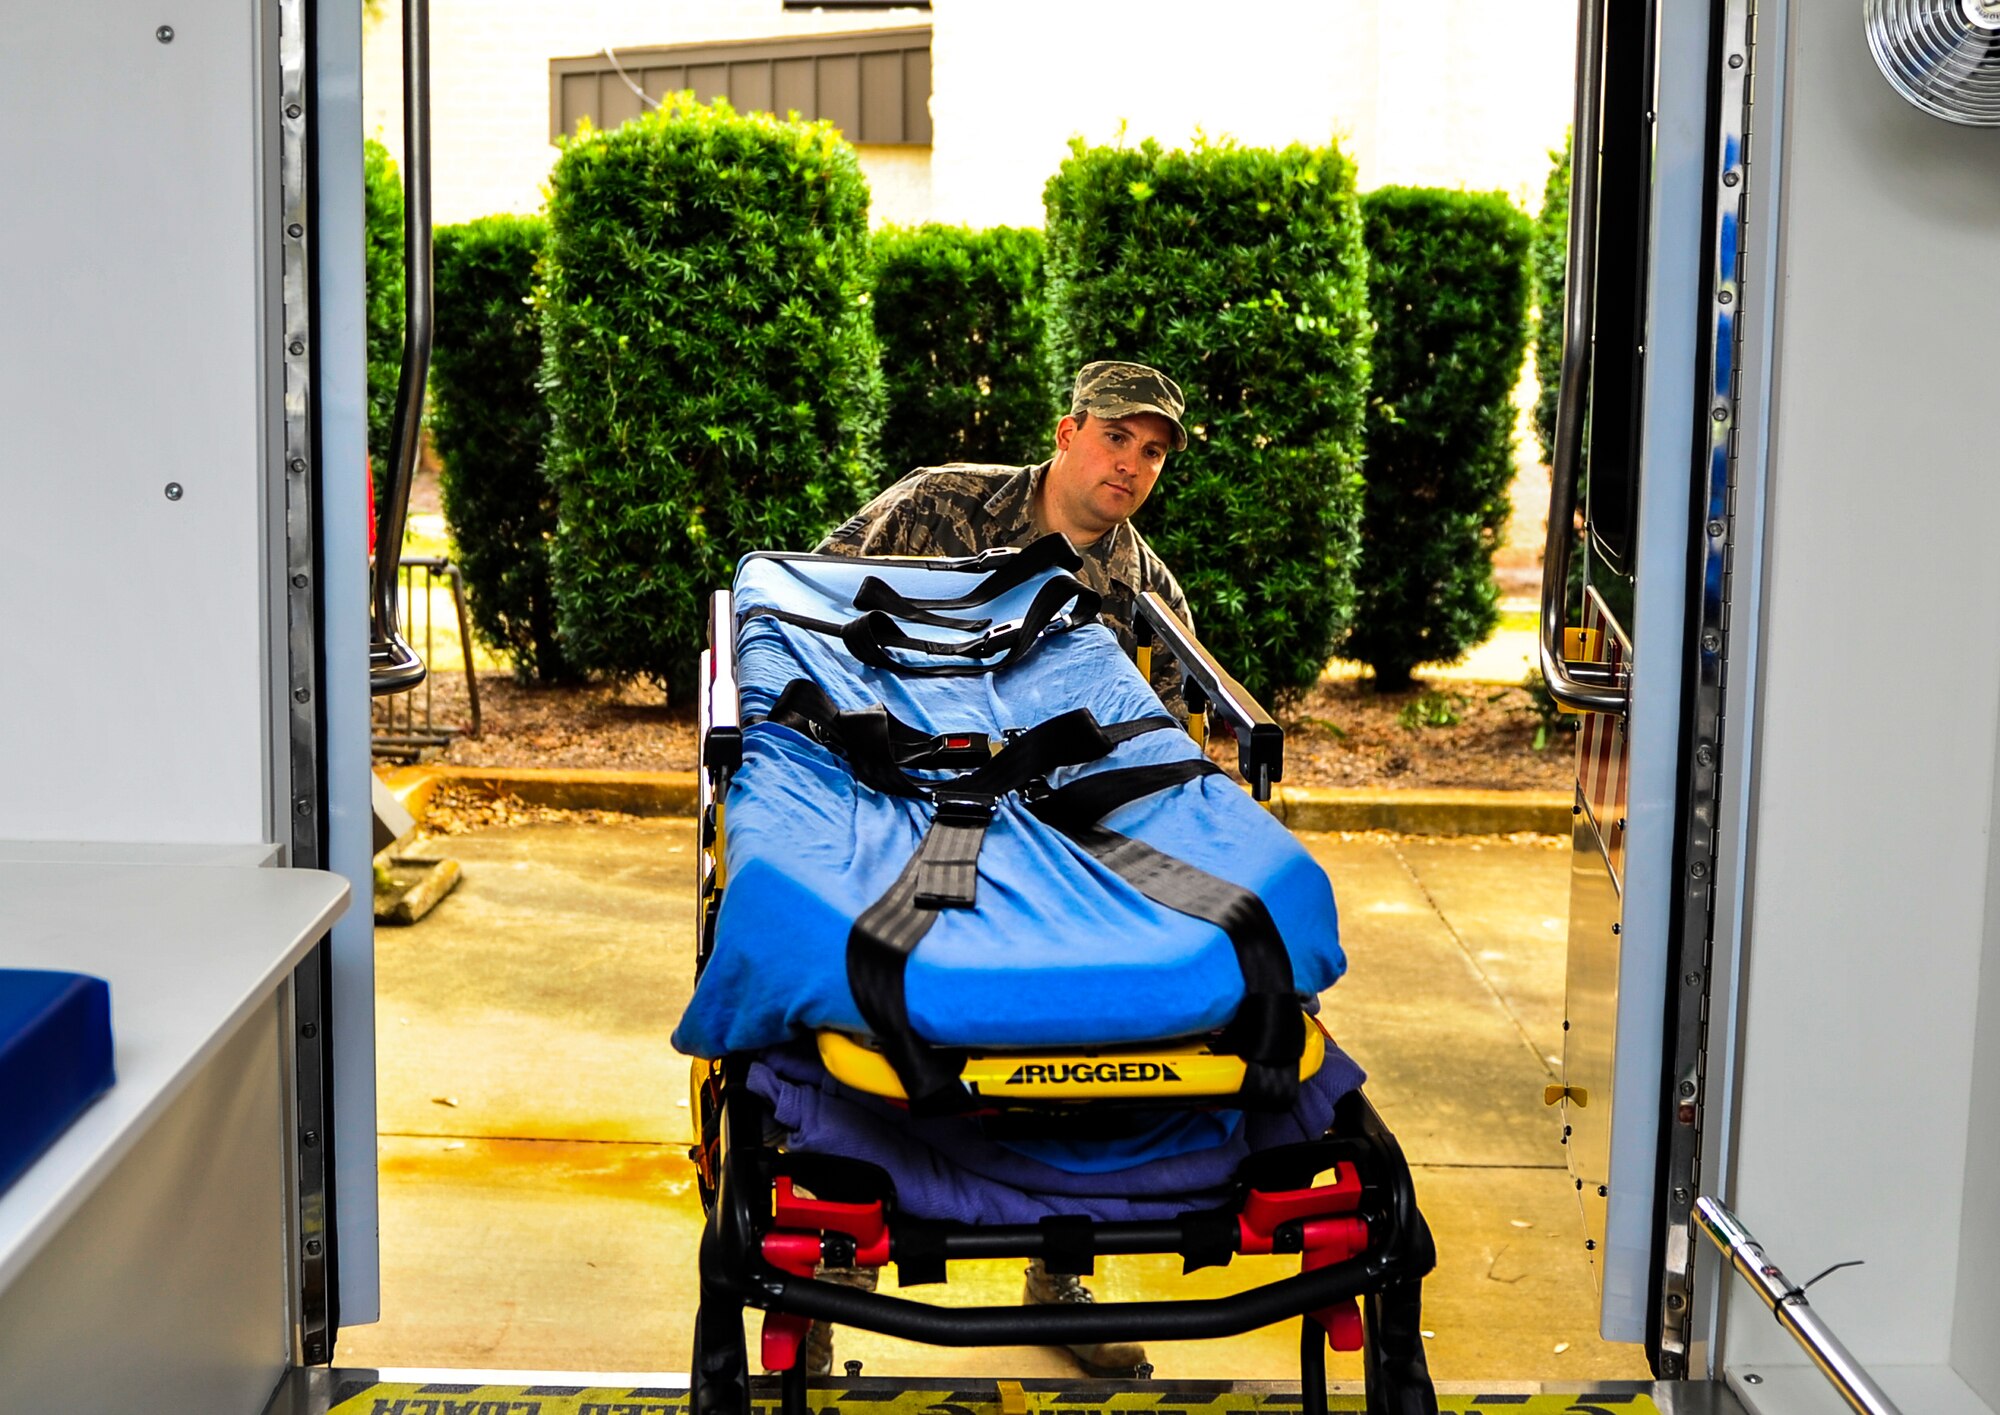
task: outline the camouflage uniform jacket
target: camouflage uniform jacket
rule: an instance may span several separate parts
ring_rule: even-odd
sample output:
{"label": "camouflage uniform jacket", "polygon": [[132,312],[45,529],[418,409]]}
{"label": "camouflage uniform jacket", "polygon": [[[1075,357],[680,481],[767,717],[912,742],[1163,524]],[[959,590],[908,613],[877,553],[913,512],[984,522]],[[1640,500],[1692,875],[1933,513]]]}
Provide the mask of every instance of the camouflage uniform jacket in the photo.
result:
{"label": "camouflage uniform jacket", "polygon": [[[913,471],[878,496],[817,546],[818,553],[869,556],[967,556],[992,548],[1023,547],[1039,537],[1033,514],[1034,496],[1048,462],[1030,468],[959,463]],[[1079,552],[1084,562],[1077,576],[1104,598],[1099,618],[1113,629],[1129,655],[1134,647],[1132,625],[1138,593],[1156,591],[1182,621],[1193,627],[1185,596],[1171,572],[1129,523],[1122,523]],[[1154,685],[1177,716],[1186,717],[1172,656],[1161,646],[1154,651]]]}

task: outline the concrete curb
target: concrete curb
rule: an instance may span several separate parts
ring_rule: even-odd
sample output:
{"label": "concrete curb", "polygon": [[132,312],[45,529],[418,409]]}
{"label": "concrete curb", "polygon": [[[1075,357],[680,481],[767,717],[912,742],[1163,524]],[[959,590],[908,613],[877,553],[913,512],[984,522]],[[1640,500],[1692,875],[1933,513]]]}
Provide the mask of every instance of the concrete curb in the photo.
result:
{"label": "concrete curb", "polygon": [[1295,831],[1386,831],[1416,835],[1501,835],[1521,832],[1566,836],[1571,830],[1573,795],[1567,792],[1460,789],[1330,788],[1280,786],[1273,791],[1272,813]]}
{"label": "concrete curb", "polygon": [[[1569,834],[1573,799],[1567,792],[1452,789],[1316,788],[1277,786],[1270,809],[1289,829],[1307,831],[1386,831],[1416,835]],[[439,784],[449,781],[512,795],[528,803],[569,810],[606,810],[644,816],[692,816],[697,798],[696,773],[687,770],[655,772],[433,765],[401,768],[387,779],[390,790],[420,822]]]}

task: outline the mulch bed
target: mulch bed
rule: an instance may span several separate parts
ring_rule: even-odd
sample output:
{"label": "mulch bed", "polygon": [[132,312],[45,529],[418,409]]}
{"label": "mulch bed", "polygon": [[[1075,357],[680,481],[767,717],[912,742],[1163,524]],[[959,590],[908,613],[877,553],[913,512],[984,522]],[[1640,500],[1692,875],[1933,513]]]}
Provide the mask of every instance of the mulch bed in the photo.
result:
{"label": "mulch bed", "polygon": [[[1536,751],[1538,719],[1521,687],[1421,680],[1407,692],[1382,694],[1360,680],[1330,678],[1276,712],[1287,733],[1285,782],[1297,786],[1563,790],[1572,782],[1571,740],[1560,725]],[[423,758],[461,765],[651,771],[692,770],[697,764],[696,736],[692,710],[668,706],[661,691],[645,683],[554,688],[522,685],[503,675],[480,676],[482,731],[478,738],[462,737]],[[434,673],[429,686],[432,721],[443,723],[469,722],[469,706],[462,673]],[[1211,753],[1226,766],[1233,765],[1234,742],[1217,740]],[[425,688],[415,692],[420,717]]]}

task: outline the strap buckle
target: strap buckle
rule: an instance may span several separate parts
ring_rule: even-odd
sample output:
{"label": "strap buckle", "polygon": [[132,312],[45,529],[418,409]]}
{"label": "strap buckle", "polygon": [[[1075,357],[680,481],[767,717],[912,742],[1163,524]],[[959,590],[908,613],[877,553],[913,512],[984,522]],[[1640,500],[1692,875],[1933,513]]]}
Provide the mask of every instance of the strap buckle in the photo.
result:
{"label": "strap buckle", "polygon": [[983,658],[1009,647],[1022,625],[1022,621],[1017,619],[996,624],[976,637],[957,646],[957,651],[967,657]]}
{"label": "strap buckle", "polygon": [[941,824],[982,828],[990,824],[996,814],[997,800],[994,796],[953,790],[947,787],[932,790],[936,821]]}

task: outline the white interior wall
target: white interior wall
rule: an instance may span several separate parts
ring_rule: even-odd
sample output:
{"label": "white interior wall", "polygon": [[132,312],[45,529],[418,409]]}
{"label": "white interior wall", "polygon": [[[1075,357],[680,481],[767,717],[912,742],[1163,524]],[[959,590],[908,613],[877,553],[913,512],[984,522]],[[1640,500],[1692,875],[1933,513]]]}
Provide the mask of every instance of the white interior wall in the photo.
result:
{"label": "white interior wall", "polygon": [[[263,556],[265,447],[263,200],[258,132],[257,45],[242,0],[183,0],[167,11],[132,0],[100,0],[85,19],[65,5],[12,6],[0,55],[0,125],[15,135],[0,157],[0,385],[0,600],[9,614],[0,697],[0,838],[238,843],[265,839],[269,723]],[[155,30],[170,19],[175,39],[161,44]]]}
{"label": "white interior wall", "polygon": [[[1942,1365],[1953,1338],[1955,1309],[1993,1311],[1995,1260],[1990,1215],[1962,1226],[1967,1199],[1993,1195],[1990,1175],[1967,1180],[1967,1119],[1974,1106],[1975,1007],[1982,960],[1996,957],[1987,901],[2000,679],[2000,562],[1988,544],[2000,512],[1986,368],[2000,305],[1985,274],[2000,257],[2000,134],[1951,127],[1908,108],[1874,72],[1857,7],[1845,0],[1792,0],[1770,486],[1763,701],[1732,1204],[1779,1264],[1798,1277],[1845,1258],[1867,1261],[1813,1289],[1812,1302],[1867,1365]],[[1804,1357],[1754,1301],[1739,1300],[1728,1314],[1726,1364],[1799,1364]],[[1995,1095],[1990,1031],[1978,1095]],[[1960,1262],[1985,1269],[1965,1284]]]}
{"label": "white interior wall", "polygon": [[[1949,1359],[1954,1369],[1990,1407],[2000,1408],[2000,1289],[2000,1181],[2000,830],[1989,830],[1987,867],[1988,889],[1984,948],[1979,983],[1960,1237],[1958,1278]],[[1996,778],[1996,800],[2000,800],[2000,778]]]}

